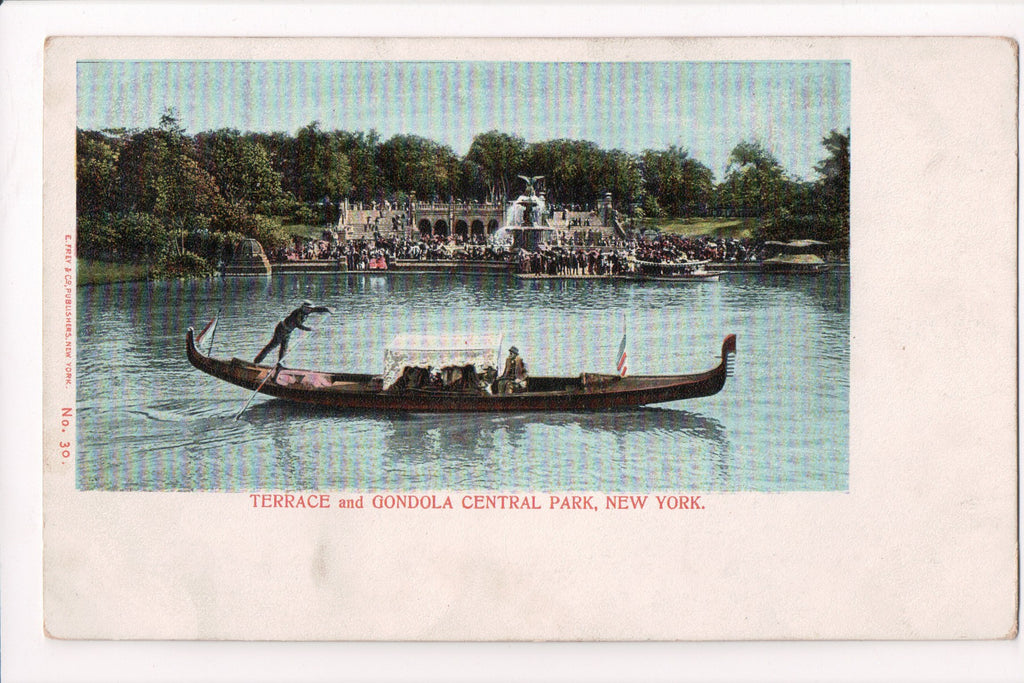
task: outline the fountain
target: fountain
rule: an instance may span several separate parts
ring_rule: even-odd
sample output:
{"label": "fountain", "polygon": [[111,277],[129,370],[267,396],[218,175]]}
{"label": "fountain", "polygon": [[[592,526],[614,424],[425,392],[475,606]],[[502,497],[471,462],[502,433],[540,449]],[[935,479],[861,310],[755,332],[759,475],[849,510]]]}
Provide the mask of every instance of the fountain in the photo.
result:
{"label": "fountain", "polygon": [[493,240],[496,244],[507,244],[511,241],[512,247],[533,250],[553,236],[553,230],[547,226],[546,204],[543,194],[538,195],[533,184],[545,176],[521,176],[517,176],[526,182],[526,191],[513,202],[509,204],[505,214],[505,223],[495,234]]}

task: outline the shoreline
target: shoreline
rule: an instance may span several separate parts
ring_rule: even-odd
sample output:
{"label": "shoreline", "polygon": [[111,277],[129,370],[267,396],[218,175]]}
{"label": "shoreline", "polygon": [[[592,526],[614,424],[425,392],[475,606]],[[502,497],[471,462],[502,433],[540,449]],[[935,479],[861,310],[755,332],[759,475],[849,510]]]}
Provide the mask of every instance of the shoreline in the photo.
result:
{"label": "shoreline", "polygon": [[[527,280],[593,280],[644,281],[633,274],[610,275],[562,274],[554,275],[516,272],[516,264],[511,262],[445,260],[431,261],[419,261],[399,260],[387,269],[349,270],[340,261],[308,261],[271,264],[271,272],[246,275],[214,275],[207,278],[177,278],[182,279],[200,279],[244,277],[268,277],[278,274],[328,274],[374,276],[395,276],[421,274],[434,274],[505,275]],[[77,287],[131,282],[158,281],[172,278],[150,278],[151,267],[147,265],[110,262],[84,262],[79,258]],[[738,263],[734,262],[708,263],[708,271],[726,276],[733,273],[763,273],[761,261]],[[829,270],[849,270],[850,262],[829,262]]]}

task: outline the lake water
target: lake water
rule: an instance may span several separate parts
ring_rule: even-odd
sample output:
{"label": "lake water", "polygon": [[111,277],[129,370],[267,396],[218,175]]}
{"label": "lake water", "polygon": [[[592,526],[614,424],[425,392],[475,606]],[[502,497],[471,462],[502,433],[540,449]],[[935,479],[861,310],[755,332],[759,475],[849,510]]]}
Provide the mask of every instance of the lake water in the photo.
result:
{"label": "lake water", "polygon": [[[243,490],[317,489],[363,491],[451,490],[544,491],[842,491],[848,487],[849,271],[839,270],[815,277],[728,273],[717,282],[671,283],[571,280],[522,280],[509,275],[415,275],[311,274],[93,286],[78,289],[77,484],[83,490]],[[727,332],[739,337],[733,373],[722,392],[712,397],[615,412],[500,415],[395,415],[325,411],[258,396],[238,420],[233,419],[252,393],[194,370],[185,358],[184,335],[189,325],[199,329],[219,311],[213,354],[251,360],[272,334],[275,324],[304,298],[332,307],[334,315],[310,317],[313,333],[294,332],[286,364],[292,367],[380,373],[385,344],[397,333],[503,332],[505,349],[516,344],[533,374],[576,375],[583,371],[613,372],[624,323],[628,336],[631,374],[697,372],[713,368]]]}

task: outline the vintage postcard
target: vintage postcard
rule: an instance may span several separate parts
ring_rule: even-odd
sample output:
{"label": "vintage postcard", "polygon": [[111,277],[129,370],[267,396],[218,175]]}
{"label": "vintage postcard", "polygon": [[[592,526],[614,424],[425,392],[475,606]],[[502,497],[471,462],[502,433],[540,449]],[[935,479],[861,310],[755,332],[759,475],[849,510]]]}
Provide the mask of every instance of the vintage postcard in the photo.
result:
{"label": "vintage postcard", "polygon": [[1017,46],[1004,39],[246,39],[87,38],[51,37],[45,50],[44,419],[44,603],[46,633],[60,639],[406,640],[572,640],[1003,639],[1017,630],[1016,286]]}

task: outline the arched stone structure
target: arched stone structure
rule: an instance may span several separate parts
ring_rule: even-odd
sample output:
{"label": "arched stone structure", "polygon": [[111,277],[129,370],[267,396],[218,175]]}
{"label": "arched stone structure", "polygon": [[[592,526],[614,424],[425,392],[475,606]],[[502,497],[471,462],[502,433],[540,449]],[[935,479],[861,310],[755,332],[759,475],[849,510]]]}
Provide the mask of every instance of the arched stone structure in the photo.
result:
{"label": "arched stone structure", "polygon": [[485,227],[483,221],[478,219],[472,220],[471,229],[471,234],[474,236],[481,236],[485,235]]}
{"label": "arched stone structure", "polygon": [[431,222],[427,219],[421,219],[418,223],[418,228],[421,235],[428,236],[432,234],[432,229]]}
{"label": "arched stone structure", "polygon": [[[504,220],[504,207],[499,204],[481,204],[473,202],[457,202],[444,204],[424,203],[416,203],[412,209],[412,224],[418,227],[425,221],[429,222],[432,233],[425,233],[421,227],[418,231],[424,234],[432,234],[436,236],[447,236],[452,233],[465,236],[497,231]],[[475,226],[478,221],[481,226],[490,226],[483,228]]]}

